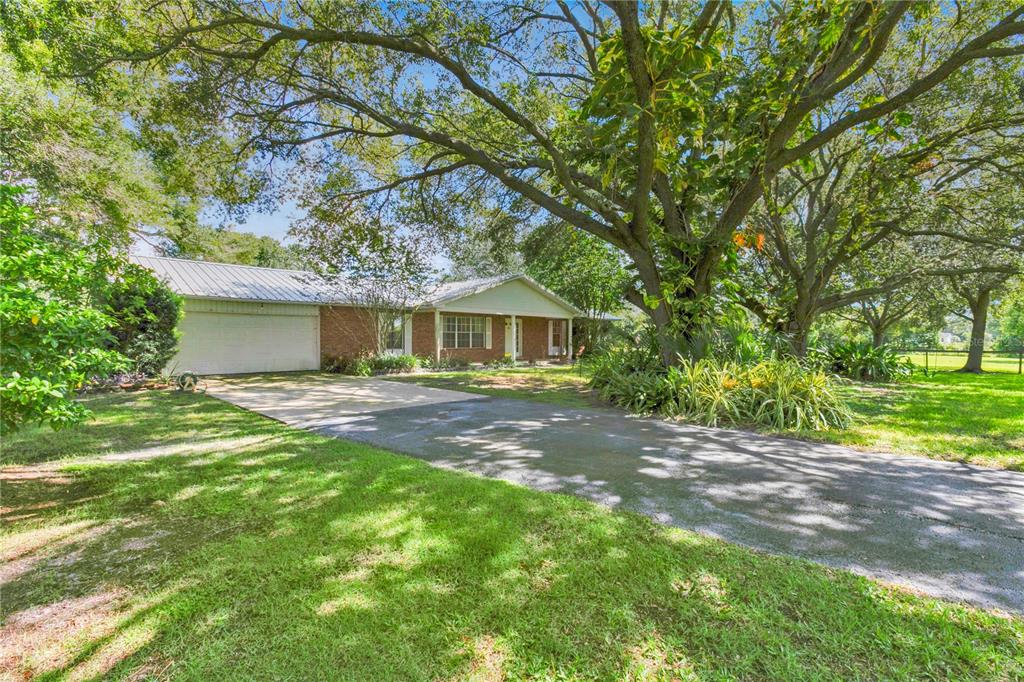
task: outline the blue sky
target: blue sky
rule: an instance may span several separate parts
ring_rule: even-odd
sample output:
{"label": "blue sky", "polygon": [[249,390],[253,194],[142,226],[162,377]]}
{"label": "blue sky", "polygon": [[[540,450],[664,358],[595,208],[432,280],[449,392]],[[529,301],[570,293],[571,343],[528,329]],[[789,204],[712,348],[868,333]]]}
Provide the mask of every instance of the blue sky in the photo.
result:
{"label": "blue sky", "polygon": [[[294,200],[277,205],[273,213],[261,213],[253,212],[247,215],[244,220],[235,222],[235,230],[241,232],[248,232],[261,236],[269,236],[284,242],[292,220],[303,216]],[[207,220],[207,224],[217,224],[217,220]]]}

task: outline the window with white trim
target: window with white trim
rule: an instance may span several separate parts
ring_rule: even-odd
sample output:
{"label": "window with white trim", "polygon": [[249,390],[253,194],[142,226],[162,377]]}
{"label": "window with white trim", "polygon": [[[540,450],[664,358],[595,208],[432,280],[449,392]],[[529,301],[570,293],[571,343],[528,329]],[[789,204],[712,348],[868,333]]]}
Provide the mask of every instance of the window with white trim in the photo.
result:
{"label": "window with white trim", "polygon": [[391,351],[397,351],[404,352],[405,340],[405,321],[404,316],[398,315],[392,321],[386,335],[385,349]]}
{"label": "window with white trim", "polygon": [[486,340],[486,317],[443,315],[442,320],[443,337],[442,342],[443,348],[448,349],[475,348],[485,348]]}

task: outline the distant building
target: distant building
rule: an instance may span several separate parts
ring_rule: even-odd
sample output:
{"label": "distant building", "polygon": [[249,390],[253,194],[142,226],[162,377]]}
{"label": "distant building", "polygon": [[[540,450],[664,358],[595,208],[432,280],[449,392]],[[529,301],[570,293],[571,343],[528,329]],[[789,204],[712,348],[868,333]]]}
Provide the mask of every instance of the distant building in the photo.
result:
{"label": "distant building", "polygon": [[943,331],[939,333],[939,342],[942,346],[959,344],[963,343],[963,338],[956,334],[948,331]]}

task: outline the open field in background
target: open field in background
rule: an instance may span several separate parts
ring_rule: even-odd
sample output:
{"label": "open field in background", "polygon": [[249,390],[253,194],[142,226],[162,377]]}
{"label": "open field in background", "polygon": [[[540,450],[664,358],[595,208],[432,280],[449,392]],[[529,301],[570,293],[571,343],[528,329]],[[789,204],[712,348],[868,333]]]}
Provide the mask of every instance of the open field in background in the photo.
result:
{"label": "open field in background", "polygon": [[93,398],[94,422],[63,432],[33,429],[4,442],[3,600],[0,667],[14,678],[71,679],[557,679],[1019,679],[1023,674],[1024,620],[918,597],[842,571],[791,559],[776,558],[568,497],[441,470],[406,457],[293,429],[202,395],[152,392]]}
{"label": "open field in background", "polygon": [[[957,370],[963,367],[967,358],[966,353],[929,353],[927,357],[927,367],[932,370]],[[982,367],[984,371],[993,372],[1007,372],[1014,373],[1018,372],[1019,361],[1017,355],[998,355],[984,354],[983,358]],[[926,358],[924,353],[909,353],[902,356],[909,358],[914,365],[921,368],[926,368]]]}
{"label": "open field in background", "polygon": [[[1024,377],[1006,372],[973,375],[947,371],[928,377],[918,374],[907,380],[891,384],[850,383],[840,389],[847,395],[857,421],[845,431],[815,432],[782,432],[778,435],[843,444],[864,449],[911,454],[1024,471]],[[438,387],[497,396],[534,400],[569,407],[584,407],[602,404],[598,396],[587,388],[585,374],[570,366],[496,371],[472,371],[438,374],[408,375],[394,378]]]}
{"label": "open field in background", "polygon": [[802,438],[833,442],[866,449],[903,453],[1024,471],[1024,377],[1010,373],[968,374],[946,371],[927,377],[919,375],[897,383],[876,385],[853,383],[844,388],[858,421],[845,431],[794,434]]}

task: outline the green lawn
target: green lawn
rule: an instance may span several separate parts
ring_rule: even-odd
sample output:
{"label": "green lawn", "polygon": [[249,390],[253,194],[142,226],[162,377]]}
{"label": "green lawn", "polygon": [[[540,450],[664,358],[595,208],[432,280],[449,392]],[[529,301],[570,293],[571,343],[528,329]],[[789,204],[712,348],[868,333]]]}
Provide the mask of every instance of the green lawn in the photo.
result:
{"label": "green lawn", "polygon": [[[906,354],[902,357],[908,357],[916,366],[933,370],[957,370],[963,367],[966,361],[966,353],[930,353],[926,355],[920,352],[919,354]],[[986,372],[999,372],[1018,373],[1019,361],[1015,355],[1001,355],[983,354],[982,367]]]}
{"label": "green lawn", "polygon": [[1024,673],[1024,621],[918,597],[847,573],[795,560],[770,557],[571,498],[432,468],[416,460],[290,428],[200,395],[157,392],[95,399],[96,421],[68,432],[30,431],[3,443],[3,592],[0,667],[14,678],[63,679],[502,679],[1019,679]]}
{"label": "green lawn", "polygon": [[1024,471],[1024,377],[1015,374],[993,373],[978,375],[953,372],[941,372],[929,377],[917,375],[909,380],[880,386],[856,384],[845,388],[858,420],[852,428],[842,431],[801,435],[864,448],[919,455]]}
{"label": "green lawn", "polygon": [[590,407],[603,405],[596,393],[587,387],[587,378],[575,366],[560,366],[489,370],[476,370],[422,374],[398,375],[383,377],[391,380],[417,383],[428,386],[510,398],[525,398],[566,407]]}
{"label": "green lawn", "polygon": [[[871,450],[912,454],[1024,471],[1024,376],[1007,373],[965,374],[954,372],[940,372],[931,377],[915,375],[912,380],[883,385],[855,384],[843,387],[856,416],[855,424],[847,430],[828,432],[785,432],[781,435],[838,443]],[[498,396],[535,400],[571,407],[602,405],[597,395],[587,389],[586,378],[576,369],[565,367],[527,368],[505,371],[475,371],[404,376],[399,380]]]}

